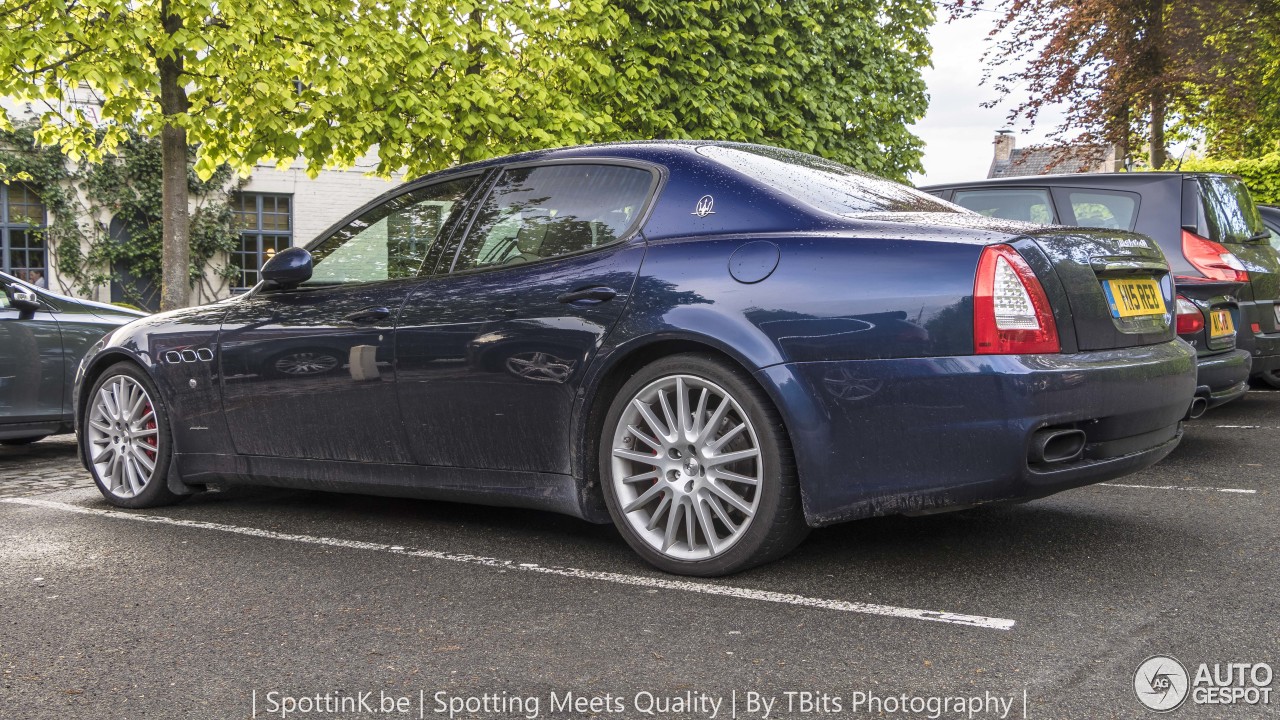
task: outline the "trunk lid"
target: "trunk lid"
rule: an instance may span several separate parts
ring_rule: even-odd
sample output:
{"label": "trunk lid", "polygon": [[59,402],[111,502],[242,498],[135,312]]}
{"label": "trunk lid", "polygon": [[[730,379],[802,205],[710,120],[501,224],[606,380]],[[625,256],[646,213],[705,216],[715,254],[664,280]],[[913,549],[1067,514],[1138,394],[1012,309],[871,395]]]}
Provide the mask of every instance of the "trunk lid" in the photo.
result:
{"label": "trunk lid", "polygon": [[1115,349],[1166,342],[1175,338],[1173,318],[1174,300],[1172,279],[1167,261],[1155,242],[1139,234],[1116,230],[1053,227],[1029,232],[1013,245],[1039,273],[1044,273],[1029,256],[1042,255],[1062,286],[1068,308],[1054,308],[1060,326],[1067,322],[1074,330],[1078,351]]}

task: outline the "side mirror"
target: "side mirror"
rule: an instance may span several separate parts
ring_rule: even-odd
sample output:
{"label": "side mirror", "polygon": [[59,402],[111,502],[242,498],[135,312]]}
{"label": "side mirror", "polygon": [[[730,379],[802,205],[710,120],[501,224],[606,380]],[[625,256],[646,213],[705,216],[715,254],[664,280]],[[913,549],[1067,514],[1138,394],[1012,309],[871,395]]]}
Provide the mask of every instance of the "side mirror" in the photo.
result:
{"label": "side mirror", "polygon": [[264,264],[261,269],[261,276],[269,288],[286,289],[293,288],[311,278],[313,270],[313,262],[311,254],[306,249],[295,247],[279,251]]}
{"label": "side mirror", "polygon": [[41,309],[42,306],[37,295],[17,285],[10,285],[8,294],[10,298],[10,306],[15,309],[21,312],[35,312]]}

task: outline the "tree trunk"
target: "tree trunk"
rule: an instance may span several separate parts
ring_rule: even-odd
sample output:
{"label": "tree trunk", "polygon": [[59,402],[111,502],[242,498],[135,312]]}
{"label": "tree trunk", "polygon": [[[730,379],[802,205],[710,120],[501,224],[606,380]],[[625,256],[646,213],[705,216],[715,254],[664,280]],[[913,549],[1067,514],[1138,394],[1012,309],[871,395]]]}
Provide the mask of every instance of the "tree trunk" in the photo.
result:
{"label": "tree trunk", "polygon": [[1152,168],[1158,170],[1164,166],[1167,161],[1167,157],[1165,137],[1166,105],[1164,96],[1157,89],[1153,96],[1151,104],[1150,153],[1150,160]]}
{"label": "tree trunk", "polygon": [[1160,169],[1167,161],[1165,137],[1165,127],[1168,95],[1166,94],[1164,73],[1165,69],[1165,16],[1166,0],[1151,0],[1149,8],[1148,27],[1148,38],[1149,70],[1151,78],[1150,125],[1150,163],[1153,169]]}
{"label": "tree trunk", "polygon": [[[159,74],[161,109],[166,118],[161,134],[162,160],[162,224],[163,238],[161,290],[161,311],[187,307],[190,303],[190,230],[189,197],[187,178],[187,138],[185,129],[172,123],[169,119],[188,110],[188,99],[181,78],[183,67],[182,56],[156,57]],[[182,28],[182,19],[171,13],[169,0],[162,0],[160,14],[166,33],[172,35]]]}

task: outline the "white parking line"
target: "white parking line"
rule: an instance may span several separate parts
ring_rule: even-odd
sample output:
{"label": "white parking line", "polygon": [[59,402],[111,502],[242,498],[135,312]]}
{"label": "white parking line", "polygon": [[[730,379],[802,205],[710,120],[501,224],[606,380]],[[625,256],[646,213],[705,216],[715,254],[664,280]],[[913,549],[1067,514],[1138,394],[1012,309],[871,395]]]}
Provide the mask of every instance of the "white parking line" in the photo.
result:
{"label": "white parking line", "polygon": [[1141,489],[1156,490],[1204,491],[1244,494],[1256,494],[1258,490],[1248,489],[1223,488],[1209,487],[1187,486],[1175,486],[1171,485],[1161,486],[1154,486],[1134,484],[1106,483],[1099,483],[1098,485],[1109,487]]}
{"label": "white parking line", "polygon": [[256,528],[84,507],[65,503],[27,498],[0,498],[0,503],[24,505],[108,518],[217,531],[260,538],[448,561],[513,571],[522,571],[656,589],[672,590],[821,609],[946,623],[998,630],[1010,630],[1015,626],[1015,620],[811,597],[801,595],[689,581],[540,565],[466,554],[408,548],[402,546],[309,535],[282,533]]}

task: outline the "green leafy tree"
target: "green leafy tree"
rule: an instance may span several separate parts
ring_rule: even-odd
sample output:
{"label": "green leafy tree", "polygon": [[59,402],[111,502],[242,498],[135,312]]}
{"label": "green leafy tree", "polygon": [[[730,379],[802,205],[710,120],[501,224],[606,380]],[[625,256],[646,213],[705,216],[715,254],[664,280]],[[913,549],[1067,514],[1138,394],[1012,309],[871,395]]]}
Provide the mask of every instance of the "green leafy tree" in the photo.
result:
{"label": "green leafy tree", "polygon": [[1254,91],[1241,71],[1259,61],[1254,38],[1280,20],[1275,0],[1206,0],[1198,3],[1166,0],[946,0],[953,15],[964,16],[991,5],[1000,14],[994,34],[999,38],[987,53],[995,88],[1003,98],[1019,97],[1009,114],[1010,121],[1024,120],[1034,124],[1042,109],[1061,104],[1066,118],[1055,134],[1062,139],[1077,136],[1085,142],[1117,145],[1126,158],[1134,154],[1133,147],[1146,141],[1152,168],[1166,165],[1169,128],[1195,129],[1212,104],[1238,100]]}
{"label": "green leafy tree", "polygon": [[[162,309],[186,306],[190,292],[189,149],[195,148],[194,169],[206,179],[224,162],[243,172],[262,160],[287,164],[302,157],[313,174],[328,164],[350,165],[376,144],[381,173],[406,167],[411,173],[518,149],[582,142],[607,132],[609,119],[575,100],[612,68],[599,57],[598,46],[618,34],[624,18],[600,0],[444,3],[434,0],[328,0],[319,3],[290,0],[26,0],[0,6],[0,95],[32,102],[42,109],[39,141],[60,146],[70,158],[100,162],[127,140],[130,126],[162,143],[163,267]],[[102,100],[95,113],[85,112],[88,96]]]}
{"label": "green leafy tree", "polygon": [[639,138],[712,138],[766,143],[817,154],[869,171],[901,179],[911,170],[921,170],[922,143],[907,127],[926,113],[928,101],[920,70],[928,65],[930,50],[925,33],[933,20],[932,0],[798,0],[781,4],[748,0],[614,0],[613,5],[625,13],[631,29],[603,50],[616,71],[600,83],[607,89],[595,98],[618,125],[620,136]]}

